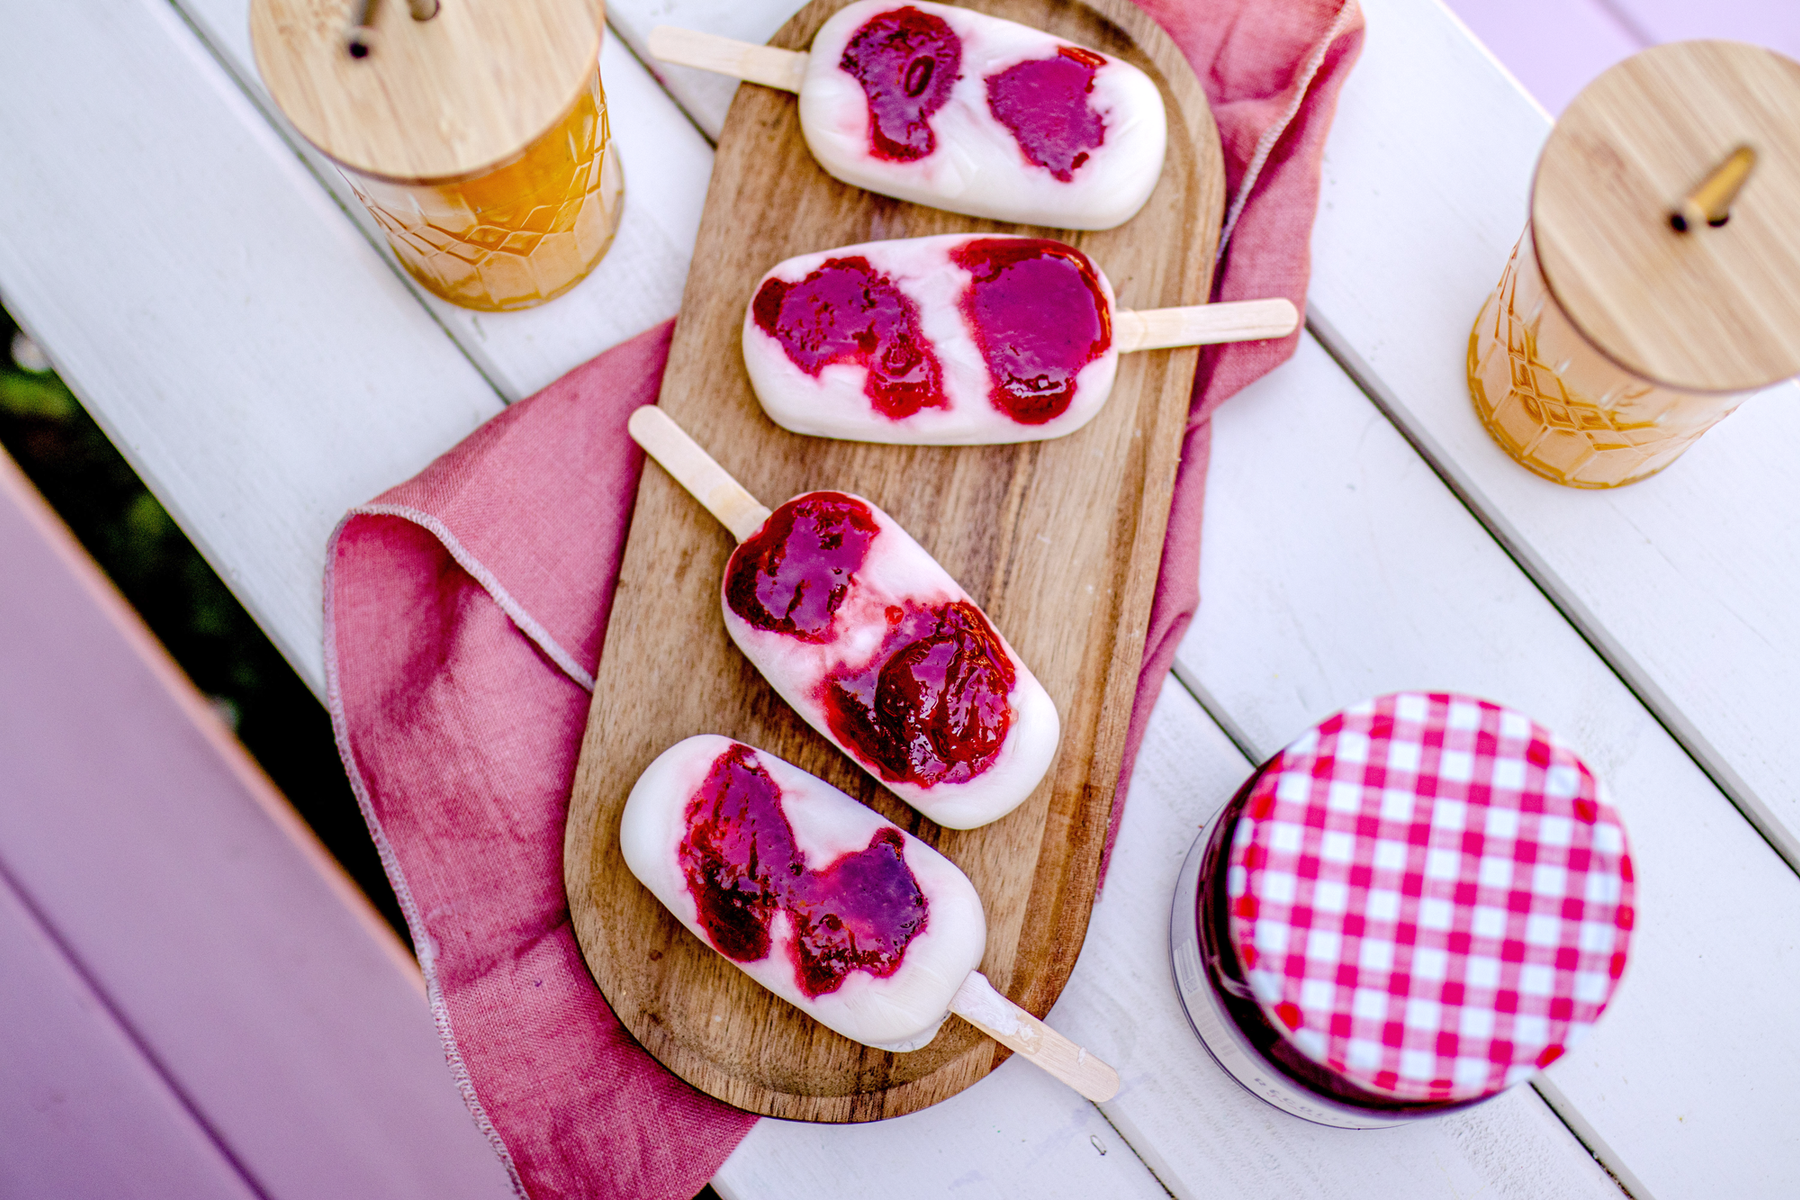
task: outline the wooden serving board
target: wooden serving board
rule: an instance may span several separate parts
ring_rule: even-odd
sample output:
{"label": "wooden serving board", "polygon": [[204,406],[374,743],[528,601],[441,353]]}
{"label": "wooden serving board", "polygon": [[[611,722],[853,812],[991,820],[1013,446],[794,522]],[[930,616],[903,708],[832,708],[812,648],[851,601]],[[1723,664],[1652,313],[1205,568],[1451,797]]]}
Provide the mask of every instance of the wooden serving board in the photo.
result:
{"label": "wooden serving board", "polygon": [[[971,1086],[1008,1054],[956,1017],[923,1050],[895,1055],[843,1039],[768,992],[686,931],[626,869],[617,843],[618,818],[633,782],[655,756],[684,736],[719,732],[772,752],[833,783],[942,851],[972,878],[990,921],[983,970],[1002,993],[1042,1017],[1062,990],[1085,935],[1133,701],[1197,358],[1194,349],[1122,355],[1113,397],[1089,427],[1058,441],[975,448],[902,447],[802,438],[772,425],[756,402],[741,358],[740,325],[755,280],[785,257],[862,241],[966,231],[1050,234],[1083,248],[1108,272],[1123,310],[1201,303],[1208,296],[1225,190],[1216,130],[1201,87],[1175,45],[1129,0],[973,0],[966,6],[1043,28],[1135,63],[1161,86],[1171,133],[1165,173],[1145,208],[1122,228],[1091,234],[986,222],[878,197],[831,180],[806,151],[793,95],[751,85],[739,88],[723,132],[659,404],[768,505],[807,490],[838,489],[867,496],[903,524],[983,607],[1049,691],[1063,721],[1059,754],[1036,793],[1006,818],[974,831],[941,830],[881,787],[791,712],[727,638],[720,614],[719,584],[734,539],[652,463],[643,473],[575,781],[565,841],[565,877],[577,939],[599,987],[627,1029],[658,1059],[696,1087],[742,1109],[788,1119],[859,1122],[914,1112]],[[784,26],[771,44],[800,50],[843,0],[816,0]]]}

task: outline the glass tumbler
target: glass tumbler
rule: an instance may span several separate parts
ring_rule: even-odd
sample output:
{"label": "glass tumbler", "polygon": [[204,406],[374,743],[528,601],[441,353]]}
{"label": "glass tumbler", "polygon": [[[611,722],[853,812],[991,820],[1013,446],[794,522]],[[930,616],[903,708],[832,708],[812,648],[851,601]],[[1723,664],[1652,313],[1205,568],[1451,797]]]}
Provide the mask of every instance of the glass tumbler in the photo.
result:
{"label": "glass tumbler", "polygon": [[1708,429],[1732,412],[1751,392],[1713,393],[1677,390],[1633,374],[1610,359],[1575,326],[1547,286],[1529,225],[1512,253],[1495,291],[1488,297],[1471,330],[1467,363],[1468,386],[1476,411],[1493,437],[1519,464],[1559,484],[1582,488],[1609,488],[1636,482],[1668,466]]}
{"label": "glass tumbler", "polygon": [[448,180],[400,181],[340,167],[356,193],[380,225],[404,268],[427,289],[458,305],[490,312],[525,308],[548,301],[575,286],[597,265],[612,243],[622,210],[623,178],[615,147],[611,143],[604,92],[597,68],[572,107],[558,123],[505,162],[472,176]]}

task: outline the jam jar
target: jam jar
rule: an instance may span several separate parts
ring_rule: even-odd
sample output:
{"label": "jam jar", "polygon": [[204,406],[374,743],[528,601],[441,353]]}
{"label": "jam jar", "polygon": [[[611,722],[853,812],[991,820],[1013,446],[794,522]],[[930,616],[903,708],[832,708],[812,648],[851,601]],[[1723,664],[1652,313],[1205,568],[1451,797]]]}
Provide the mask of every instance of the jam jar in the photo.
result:
{"label": "jam jar", "polygon": [[1171,920],[1172,967],[1183,1008],[1213,1059],[1249,1091],[1297,1117],[1345,1129],[1390,1126],[1474,1104],[1532,1076],[1566,1052],[1600,1018],[1625,970],[1635,911],[1633,873],[1625,831],[1594,774],[1562,741],[1518,711],[1462,695],[1408,692],[1380,697],[1329,717],[1265,763],[1203,828],[1180,873]]}

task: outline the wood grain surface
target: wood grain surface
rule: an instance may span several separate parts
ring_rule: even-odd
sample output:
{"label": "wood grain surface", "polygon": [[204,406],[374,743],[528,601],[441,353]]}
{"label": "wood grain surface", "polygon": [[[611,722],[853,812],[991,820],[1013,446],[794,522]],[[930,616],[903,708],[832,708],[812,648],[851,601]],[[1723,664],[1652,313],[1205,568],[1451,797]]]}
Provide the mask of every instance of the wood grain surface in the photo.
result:
{"label": "wood grain surface", "polygon": [[364,173],[403,181],[434,180],[468,175],[497,165],[552,128],[572,107],[592,77],[603,25],[602,0],[509,0],[507,4],[448,3],[430,20],[416,21],[398,0],[374,6],[372,49],[366,58],[352,58],[344,44],[361,8],[361,0],[250,0],[250,26],[257,66],[272,98],[303,136],[333,160]]}
{"label": "wood grain surface", "polygon": [[[832,1033],[767,992],[685,931],[627,871],[617,847],[618,815],[634,779],[659,751],[691,733],[718,732],[772,751],[844,789],[943,851],[974,880],[990,918],[983,971],[1014,1002],[1042,1017],[1062,989],[1084,937],[1138,673],[1196,359],[1193,349],[1129,355],[1102,415],[1077,434],[1053,442],[977,448],[892,447],[801,438],[776,428],[757,407],[740,355],[740,321],[752,284],[771,264],[799,253],[878,238],[970,231],[1032,232],[887,200],[831,180],[806,152],[792,96],[745,86],[727,118],[660,403],[766,504],[819,487],[852,491],[873,499],[918,538],[980,603],[1047,687],[1063,720],[1063,743],[1043,785],[1009,817],[976,831],[943,831],[877,785],[794,715],[726,638],[719,611],[719,582],[733,539],[654,465],[641,484],[571,803],[564,867],[578,938],[600,988],[625,1025],[658,1059],[702,1090],[752,1112],[813,1121],[864,1121],[910,1112],[963,1090],[1002,1062],[1006,1052],[956,1019],[925,1049],[901,1056],[868,1048]],[[1138,64],[1162,87],[1172,129],[1166,172],[1143,212],[1118,230],[1060,235],[1092,254],[1113,280],[1121,307],[1147,309],[1206,299],[1224,195],[1216,132],[1201,89],[1179,52],[1128,0],[989,0],[970,6],[1047,29]],[[802,49],[839,2],[818,0],[782,29],[772,44]]]}
{"label": "wood grain surface", "polygon": [[[1582,91],[1556,125],[1540,159],[1532,193],[1532,231],[1546,282],[1574,324],[1607,355],[1642,378],[1685,391],[1737,392],[1766,387],[1800,373],[1800,229],[1793,217],[1800,204],[1800,63],[1759,47],[1722,40],[1656,46],[1614,67]],[[1672,207],[1744,143],[1754,148],[1759,158],[1723,226],[1674,231],[1668,218]]]}

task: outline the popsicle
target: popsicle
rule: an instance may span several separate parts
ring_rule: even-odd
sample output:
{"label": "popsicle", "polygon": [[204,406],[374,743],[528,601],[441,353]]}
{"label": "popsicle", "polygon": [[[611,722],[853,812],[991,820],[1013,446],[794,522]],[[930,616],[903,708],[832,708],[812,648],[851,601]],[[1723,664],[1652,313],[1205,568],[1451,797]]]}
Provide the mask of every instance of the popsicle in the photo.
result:
{"label": "popsicle", "polygon": [[1109,229],[1130,219],[1147,200],[1163,170],[1168,123],[1157,84],[1131,64],[1026,26],[945,4],[861,0],[838,11],[816,33],[809,53],[783,50],[665,26],[653,30],[648,43],[653,57],[798,93],[802,132],[813,155],[828,173],[849,184],[931,207],[998,220],[1089,230]]}
{"label": "popsicle", "polygon": [[1061,728],[1053,701],[987,617],[933,558],[883,511],[862,497],[835,491],[806,492],[769,511],[735,481],[659,408],[647,406],[634,411],[628,426],[633,438],[739,539],[720,585],[723,617],[730,638],[801,717],[895,794],[941,826],[963,830],[986,824],[1012,811],[1034,791],[1055,756]]}
{"label": "popsicle", "polygon": [[620,847],[629,869],[689,931],[765,987],[831,1029],[864,1044],[904,1053],[927,1045],[952,1011],[1093,1100],[1107,1100],[1119,1089],[1116,1072],[1002,996],[977,969],[985,949],[986,923],[980,899],[969,879],[943,855],[830,785],[773,755],[721,736],[699,734],[668,748],[642,773],[627,799],[620,825]]}
{"label": "popsicle", "polygon": [[1061,437],[1094,418],[1111,392],[1121,352],[1286,336],[1298,326],[1298,312],[1283,298],[1133,312],[1117,310],[1111,282],[1085,253],[1055,240],[997,235],[954,234],[866,243],[790,258],[770,270],[753,290],[741,332],[745,361],[756,394],[772,421],[799,434],[860,441],[948,445],[1018,442]]}

